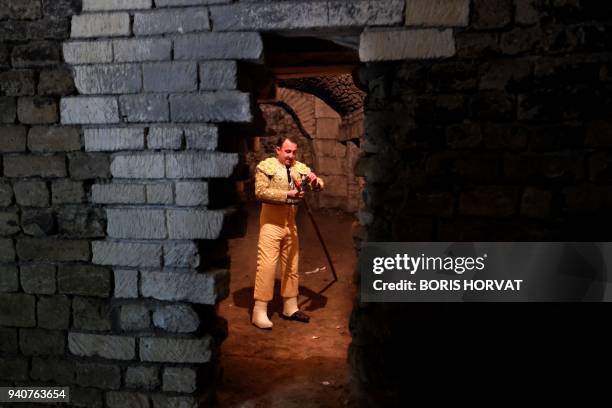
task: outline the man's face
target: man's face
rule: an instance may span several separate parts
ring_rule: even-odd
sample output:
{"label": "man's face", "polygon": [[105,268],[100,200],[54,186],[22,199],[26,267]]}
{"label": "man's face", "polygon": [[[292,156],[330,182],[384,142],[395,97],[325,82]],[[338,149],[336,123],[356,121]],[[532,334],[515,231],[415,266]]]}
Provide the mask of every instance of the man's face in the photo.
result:
{"label": "man's face", "polygon": [[277,159],[286,166],[292,166],[296,159],[297,149],[297,144],[294,143],[288,140],[285,140],[280,148],[276,146],[276,151]]}

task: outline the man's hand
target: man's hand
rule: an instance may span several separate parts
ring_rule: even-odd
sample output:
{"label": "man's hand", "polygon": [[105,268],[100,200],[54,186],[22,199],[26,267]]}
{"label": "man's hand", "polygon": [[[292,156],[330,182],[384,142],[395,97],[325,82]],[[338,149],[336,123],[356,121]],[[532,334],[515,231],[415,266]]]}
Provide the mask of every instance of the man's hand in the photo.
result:
{"label": "man's hand", "polygon": [[294,189],[287,192],[287,197],[290,198],[303,198],[305,192]]}
{"label": "man's hand", "polygon": [[318,184],[317,177],[315,173],[314,172],[310,172],[307,176],[308,179],[312,187],[312,188],[316,188]]}

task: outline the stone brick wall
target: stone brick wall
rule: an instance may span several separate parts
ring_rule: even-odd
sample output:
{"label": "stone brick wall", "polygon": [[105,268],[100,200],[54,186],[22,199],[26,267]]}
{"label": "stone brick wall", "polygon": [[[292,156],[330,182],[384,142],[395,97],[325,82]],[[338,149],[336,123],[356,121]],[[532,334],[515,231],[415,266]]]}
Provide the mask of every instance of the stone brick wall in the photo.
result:
{"label": "stone brick wall", "polygon": [[[365,207],[360,218],[364,228],[356,231],[359,238],[375,241],[542,241],[610,241],[610,158],[612,91],[609,73],[612,42],[612,7],[599,1],[472,0],[469,26],[455,31],[456,54],[442,61],[413,61],[367,64],[360,73],[368,87],[366,144],[357,171],[366,178]],[[503,361],[526,362],[527,349],[541,350],[538,365],[552,367],[549,362],[564,360],[570,354],[550,356],[547,345],[572,339],[575,352],[589,347],[580,342],[599,330],[597,321],[605,320],[603,313],[570,313],[567,309],[506,307],[499,305],[468,309],[461,305],[357,304],[352,317],[353,340],[350,356],[354,373],[364,391],[365,406],[383,402],[392,406],[404,405],[425,382],[437,387],[447,382],[428,382],[434,378],[456,379],[469,365],[481,373],[498,373],[500,359],[484,352],[484,342],[496,350],[509,351]],[[609,341],[600,332],[598,341]]]}
{"label": "stone brick wall", "polygon": [[[610,6],[605,2],[582,0],[343,0],[321,1],[133,0],[29,0],[0,0],[0,107],[2,168],[0,192],[0,381],[4,386],[36,383],[72,385],[74,406],[195,406],[198,400],[209,401],[218,374],[217,359],[226,324],[216,316],[214,304],[227,295],[226,240],[239,213],[225,192],[241,166],[228,124],[250,123],[257,115],[248,89],[237,89],[242,75],[238,61],[262,62],[263,45],[259,31],[360,35],[361,80],[367,88],[366,137],[357,169],[367,183],[356,239],[377,240],[606,239],[610,189]],[[350,357],[355,386],[365,405],[406,401],[410,374],[424,367],[404,353],[407,345],[439,345],[458,329],[482,335],[476,319],[460,319],[461,309],[424,306],[356,303],[351,322],[353,340]]]}

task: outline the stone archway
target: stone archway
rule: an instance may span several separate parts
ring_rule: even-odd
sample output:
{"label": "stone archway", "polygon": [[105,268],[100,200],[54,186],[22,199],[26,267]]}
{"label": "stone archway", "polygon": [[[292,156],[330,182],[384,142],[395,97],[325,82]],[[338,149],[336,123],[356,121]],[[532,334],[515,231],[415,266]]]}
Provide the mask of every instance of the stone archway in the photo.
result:
{"label": "stone archway", "polygon": [[[237,170],[238,154],[220,151],[224,123],[248,123],[252,118],[250,94],[238,90],[238,60],[259,60],[263,51],[260,32],[281,31],[302,34],[311,30],[342,42],[360,35],[360,55],[362,62],[450,56],[454,54],[453,29],[426,29],[405,26],[451,26],[467,24],[468,1],[453,2],[460,13],[447,13],[447,7],[430,7],[427,2],[408,1],[412,12],[404,19],[404,0],[338,1],[240,2],[196,0],[85,0],[81,11],[72,10],[70,37],[62,46],[63,61],[71,67],[76,90],[43,100],[27,97],[15,101],[12,97],[2,100],[8,123],[40,124],[41,117],[53,116],[48,123],[79,128],[80,138],[75,154],[15,147],[3,159],[3,175],[9,178],[18,205],[29,206],[20,189],[34,187],[46,198],[50,182],[65,181],[53,188],[86,197],[82,203],[104,215],[103,232],[84,235],[70,227],[51,237],[29,237],[27,232],[11,232],[1,240],[3,260],[19,269],[21,280],[29,267],[43,268],[55,291],[16,288],[14,293],[4,296],[1,324],[9,327],[7,338],[23,339],[10,364],[21,373],[15,381],[44,381],[74,384],[76,393],[85,405],[191,406],[210,397],[217,372],[214,364],[223,335],[223,323],[216,318],[215,304],[227,294],[226,228],[233,213],[230,205],[220,208],[210,204],[215,195],[212,181],[229,178]],[[45,1],[45,9],[27,6],[28,20],[36,19],[53,8]],[[48,319],[56,313],[69,316],[65,324],[50,327]],[[45,373],[29,373],[31,355],[46,356],[35,362]],[[98,317],[103,323],[91,325],[76,315]],[[29,35],[44,27],[44,23],[27,25]],[[46,340],[56,346],[49,361]],[[17,130],[12,139],[18,145],[24,137]],[[89,215],[82,215],[79,222],[89,225]],[[30,74],[25,73],[22,82],[27,87]],[[10,23],[2,28],[13,32]]]}

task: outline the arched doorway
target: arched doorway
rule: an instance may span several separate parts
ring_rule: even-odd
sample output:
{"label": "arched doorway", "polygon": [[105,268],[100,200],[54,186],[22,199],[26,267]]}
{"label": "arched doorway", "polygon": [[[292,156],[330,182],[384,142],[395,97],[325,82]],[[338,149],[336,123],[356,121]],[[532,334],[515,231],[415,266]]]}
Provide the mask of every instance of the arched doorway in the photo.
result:
{"label": "arched doorway", "polygon": [[[365,95],[353,82],[353,73],[359,63],[355,50],[316,38],[289,38],[268,36],[264,42],[266,53],[265,80],[259,83],[257,101],[263,124],[252,136],[243,138],[243,157],[249,169],[250,177],[244,181],[243,196],[248,212],[246,236],[230,241],[231,275],[230,296],[219,304],[219,314],[228,320],[228,336],[223,344],[221,361],[224,367],[224,380],[217,396],[221,406],[294,406],[304,406],[305,400],[316,406],[336,406],[350,404],[349,389],[348,347],[351,340],[348,325],[356,291],[353,279],[356,261],[352,231],[359,206],[362,180],[354,175],[353,169],[360,151],[359,147],[363,131],[363,102]],[[282,308],[278,278],[274,298],[267,309],[275,326],[271,332],[262,331],[250,324],[259,227],[259,205],[252,194],[255,165],[262,159],[273,156],[276,138],[290,136],[299,142],[299,160],[307,164],[327,182],[325,191],[307,197],[307,203],[327,248],[338,277],[338,282],[332,282],[332,272],[319,239],[305,208],[301,208],[297,218],[300,240],[300,306],[312,319],[309,324],[284,321],[278,317]],[[340,65],[329,56],[343,54],[344,64]]]}

